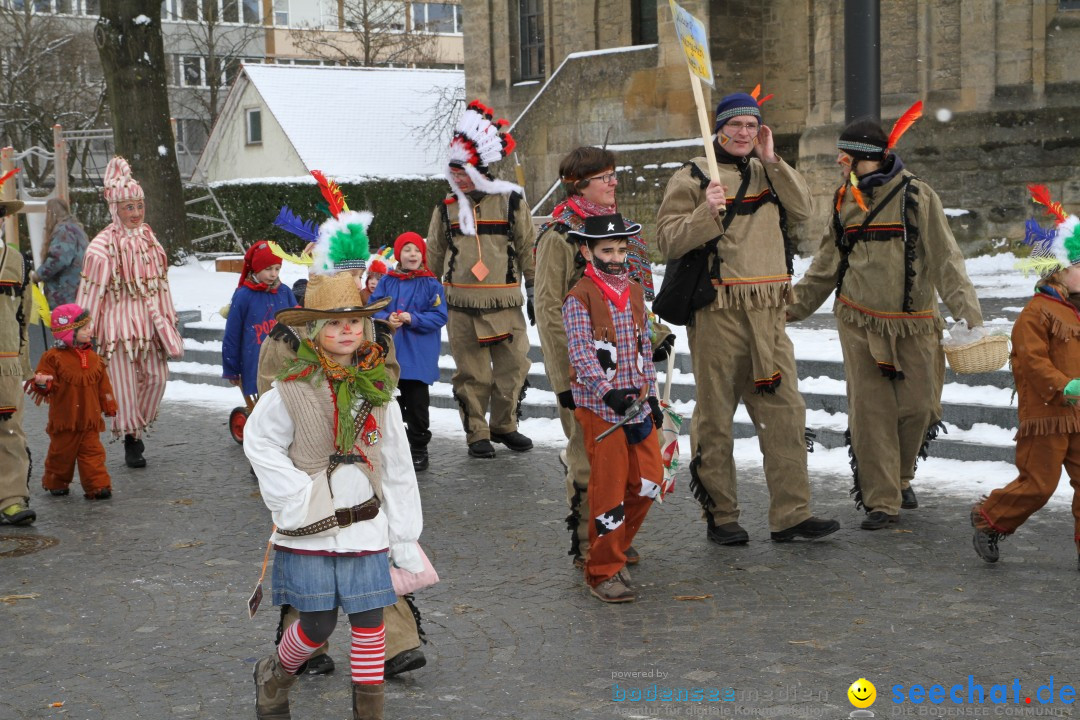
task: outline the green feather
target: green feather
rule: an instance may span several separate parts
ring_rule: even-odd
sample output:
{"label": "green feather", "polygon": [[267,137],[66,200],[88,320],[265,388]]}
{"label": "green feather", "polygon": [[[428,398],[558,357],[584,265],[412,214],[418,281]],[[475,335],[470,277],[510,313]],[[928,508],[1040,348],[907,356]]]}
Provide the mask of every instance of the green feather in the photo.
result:
{"label": "green feather", "polygon": [[329,259],[336,265],[348,260],[361,260],[366,261],[370,256],[369,240],[363,225],[358,222],[345,225],[347,226],[330,237]]}
{"label": "green feather", "polygon": [[1080,263],[1080,223],[1073,230],[1072,234],[1068,237],[1064,239],[1063,244],[1070,262],[1074,264]]}

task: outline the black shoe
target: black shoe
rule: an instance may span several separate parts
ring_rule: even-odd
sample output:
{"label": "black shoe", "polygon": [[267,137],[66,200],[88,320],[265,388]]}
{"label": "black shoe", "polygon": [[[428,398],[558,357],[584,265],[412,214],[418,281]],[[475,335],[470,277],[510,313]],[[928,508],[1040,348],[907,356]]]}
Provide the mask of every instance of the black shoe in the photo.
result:
{"label": "black shoe", "polygon": [[890,515],[882,511],[873,511],[868,514],[867,518],[862,521],[860,528],[866,530],[877,530],[885,528],[889,524],[897,523],[899,519],[899,515]]}
{"label": "black shoe", "polygon": [[390,677],[421,668],[426,665],[426,658],[419,648],[404,651],[387,660],[384,667],[384,677]]}
{"label": "black shoe", "polygon": [[901,489],[901,495],[902,501],[900,505],[901,509],[915,509],[919,507],[917,498],[913,488],[909,487],[905,489]]}
{"label": "black shoe", "polygon": [[633,546],[629,546],[625,552],[626,565],[637,565],[640,561],[640,555]]}
{"label": "black shoe", "polygon": [[124,443],[125,451],[125,464],[131,468],[142,468],[146,466],[146,461],[142,454],[144,450],[144,445],[141,439],[137,439],[132,435],[125,435]]}
{"label": "black shoe", "polygon": [[112,498],[112,492],[110,488],[105,488],[99,490],[92,494],[84,494],[84,497],[89,500],[104,500]]}
{"label": "black shoe", "polygon": [[421,449],[412,451],[412,463],[415,471],[418,472],[426,470],[429,466],[429,456],[426,449]]}
{"label": "black shoe", "polygon": [[491,433],[491,440],[505,445],[512,450],[518,452],[523,452],[533,449],[533,443],[531,439],[517,431],[513,431],[508,433]]}
{"label": "black shoe", "polygon": [[328,654],[324,653],[311,658],[306,662],[305,674],[319,675],[331,673],[335,671],[335,663]]}
{"label": "black shoe", "polygon": [[496,454],[490,440],[484,439],[469,444],[468,451],[469,456],[477,458],[494,458]]}
{"label": "black shoe", "polygon": [[747,531],[740,526],[737,522],[726,523],[718,526],[714,524],[712,517],[710,515],[707,519],[707,540],[723,546],[736,545],[743,545],[748,543],[749,537]]}
{"label": "black shoe", "polygon": [[63,489],[50,489],[49,492],[52,496],[66,496],[70,494],[70,488],[65,488]]}
{"label": "black shoe", "polygon": [[798,537],[809,539],[817,539],[833,533],[840,529],[839,521],[822,519],[811,517],[796,525],[781,531],[771,533],[771,537],[774,542],[788,542]]}

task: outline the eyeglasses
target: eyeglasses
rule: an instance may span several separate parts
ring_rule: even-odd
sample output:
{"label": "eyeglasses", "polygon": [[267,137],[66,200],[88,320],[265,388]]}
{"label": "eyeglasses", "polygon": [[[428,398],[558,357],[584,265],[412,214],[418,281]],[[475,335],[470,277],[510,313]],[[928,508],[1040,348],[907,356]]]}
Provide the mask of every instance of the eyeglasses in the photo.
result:
{"label": "eyeglasses", "polygon": [[724,128],[728,129],[728,135],[734,135],[744,130],[752,137],[757,135],[760,129],[760,125],[753,123],[741,123],[729,122],[724,125]]}
{"label": "eyeglasses", "polygon": [[598,180],[605,184],[609,184],[616,179],[616,172],[610,172],[605,174],[595,176],[586,179],[586,182],[591,182],[594,180]]}

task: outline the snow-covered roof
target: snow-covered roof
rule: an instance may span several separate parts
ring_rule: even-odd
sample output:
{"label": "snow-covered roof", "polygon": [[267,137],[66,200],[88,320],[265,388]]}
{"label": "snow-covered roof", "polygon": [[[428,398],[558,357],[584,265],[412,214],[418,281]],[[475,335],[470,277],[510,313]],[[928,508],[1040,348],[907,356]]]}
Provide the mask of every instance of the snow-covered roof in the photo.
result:
{"label": "snow-covered roof", "polygon": [[368,176],[381,177],[442,174],[443,158],[432,147],[445,148],[449,141],[449,134],[434,145],[419,136],[419,130],[437,110],[436,101],[444,89],[464,88],[464,72],[451,70],[402,69],[246,64],[243,70],[293,145],[308,170],[318,169],[330,176]]}

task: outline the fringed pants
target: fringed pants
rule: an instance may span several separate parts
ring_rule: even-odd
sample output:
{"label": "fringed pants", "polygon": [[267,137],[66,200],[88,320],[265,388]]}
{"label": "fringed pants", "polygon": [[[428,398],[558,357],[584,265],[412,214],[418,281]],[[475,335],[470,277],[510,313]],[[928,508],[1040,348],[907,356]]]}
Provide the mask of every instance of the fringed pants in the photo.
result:
{"label": "fringed pants", "polygon": [[22,390],[23,381],[21,373],[12,375],[0,375],[0,398],[12,398],[14,413],[7,419],[0,419],[0,510],[16,502],[27,502],[29,497],[28,480],[30,469],[30,460],[24,431],[22,427],[24,402],[25,397]]}
{"label": "fringed pants", "polygon": [[[490,438],[490,432],[507,433],[517,430],[519,405],[531,363],[527,356],[529,345],[522,309],[517,307],[488,311],[481,315],[449,307],[447,329],[450,347],[456,366],[452,379],[453,393],[458,404],[468,444]],[[499,339],[485,338],[484,334],[492,324],[508,327],[510,337]],[[487,416],[490,408],[490,430]]]}
{"label": "fringed pants", "polygon": [[584,444],[592,467],[597,469],[590,478],[588,489],[589,507],[596,513],[595,517],[586,516],[589,527],[589,548],[585,563],[585,580],[593,587],[618,573],[626,564],[625,551],[631,544],[652,504],[652,498],[642,494],[643,488],[661,484],[663,477],[663,468],[655,428],[651,428],[649,435],[637,443],[629,444],[625,433],[621,428],[599,442],[595,441],[596,436],[613,426],[590,410],[578,407],[575,413],[584,435]]}
{"label": "fringed pants", "polygon": [[[696,404],[691,423],[691,447],[696,455],[691,462],[691,490],[717,525],[736,522],[740,515],[736,491],[736,470],[733,454],[733,417],[741,398],[756,428],[770,500],[769,525],[772,532],[785,530],[809,518],[810,491],[807,467],[805,437],[805,403],[798,389],[798,380],[792,344],[784,328],[784,308],[775,308],[772,327],[753,328],[746,313],[738,309],[702,310],[696,312],[688,333],[695,384]],[[754,332],[767,332],[773,337],[772,359],[782,378],[774,392],[756,392],[751,353]]]}
{"label": "fringed pants", "polygon": [[159,349],[155,348],[139,353],[133,360],[119,345],[108,361],[108,374],[118,403],[118,412],[112,423],[113,437],[130,434],[138,438],[156,419],[168,377],[167,359]]}
{"label": "fringed pants", "polygon": [[566,488],[569,511],[567,521],[571,536],[571,548],[569,554],[575,556],[584,556],[588,551],[590,521],[588,493],[590,470],[590,464],[585,445],[583,432],[580,424],[575,417],[574,411],[559,406],[559,413],[564,433],[568,440],[566,446],[566,457],[568,468],[566,476]]}
{"label": "fringed pants", "polygon": [[991,528],[1001,533],[1012,533],[1047,502],[1058,486],[1063,465],[1074,491],[1072,509],[1074,517],[1074,539],[1080,551],[1080,433],[1017,437],[1015,461],[1018,472],[1017,478],[1003,488],[994,490],[981,504],[981,511]]}
{"label": "fringed pants", "polygon": [[110,476],[105,466],[106,453],[100,439],[100,430],[73,430],[50,433],[50,441],[48,453],[44,465],[45,469],[42,481],[43,488],[47,490],[65,490],[72,483],[77,462],[80,482],[86,495],[91,496],[102,489],[111,488]]}
{"label": "fringed pants", "polygon": [[864,507],[894,515],[899,513],[902,488],[914,477],[916,463],[930,427],[941,419],[941,396],[944,379],[944,354],[940,344],[940,333],[919,334],[896,338],[896,363],[903,371],[904,379],[891,379],[883,374],[869,348],[869,329],[838,319],[838,328],[843,354],[848,400],[848,419],[851,436],[851,447],[857,469],[856,481]]}

